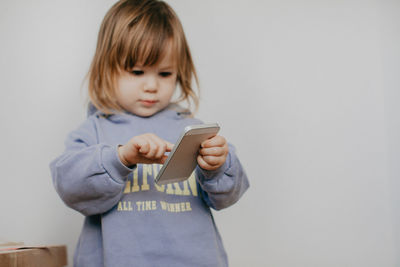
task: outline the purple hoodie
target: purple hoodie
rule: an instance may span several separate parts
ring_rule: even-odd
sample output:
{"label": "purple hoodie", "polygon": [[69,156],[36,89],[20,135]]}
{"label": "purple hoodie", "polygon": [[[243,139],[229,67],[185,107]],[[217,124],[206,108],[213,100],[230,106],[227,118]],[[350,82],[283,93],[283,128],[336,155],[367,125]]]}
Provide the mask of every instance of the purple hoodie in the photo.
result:
{"label": "purple hoodie", "polygon": [[82,125],[68,135],[65,144],[66,148],[62,155],[51,162],[50,167],[55,188],[65,204],[86,216],[74,257],[74,267],[90,267],[169,266],[173,267],[186,266],[228,266],[227,257],[211,212],[210,207],[217,210],[225,208],[235,203],[239,199],[249,186],[247,177],[235,153],[233,146],[229,145],[229,153],[226,163],[216,171],[204,171],[199,166],[187,181],[159,186],[153,182],[161,166],[157,164],[139,164],[131,170],[120,162],[117,152],[117,145],[126,143],[131,137],[147,133],[153,133],[174,144],[186,126],[201,123],[199,120],[189,117],[171,106],[150,117],[145,118],[126,113],[108,116],[92,109],[92,113]]}

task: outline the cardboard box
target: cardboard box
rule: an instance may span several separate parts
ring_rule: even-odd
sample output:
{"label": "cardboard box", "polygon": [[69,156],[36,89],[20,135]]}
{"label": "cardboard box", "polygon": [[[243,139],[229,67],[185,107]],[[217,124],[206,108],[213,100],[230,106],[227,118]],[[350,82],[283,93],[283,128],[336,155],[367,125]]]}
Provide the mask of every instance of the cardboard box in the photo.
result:
{"label": "cardboard box", "polygon": [[59,246],[11,246],[5,247],[0,246],[0,266],[3,267],[62,267],[67,265],[67,251],[66,246],[63,245]]}

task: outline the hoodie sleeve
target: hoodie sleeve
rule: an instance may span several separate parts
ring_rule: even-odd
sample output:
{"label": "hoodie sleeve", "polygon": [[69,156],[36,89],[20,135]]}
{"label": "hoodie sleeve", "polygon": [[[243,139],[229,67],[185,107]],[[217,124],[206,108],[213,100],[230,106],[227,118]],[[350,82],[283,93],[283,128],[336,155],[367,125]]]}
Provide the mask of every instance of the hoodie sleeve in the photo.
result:
{"label": "hoodie sleeve", "polygon": [[121,163],[118,156],[117,147],[106,144],[97,144],[97,134],[94,121],[89,118],[81,127],[69,134],[65,142],[66,149],[63,154],[50,163],[50,168],[54,185],[56,190],[66,205],[78,211],[87,216],[106,212],[118,203],[122,196],[127,176],[132,170]]}
{"label": "hoodie sleeve", "polygon": [[196,170],[203,198],[209,206],[216,210],[220,210],[228,207],[236,203],[248,188],[249,186],[249,182],[246,174],[238,158],[235,153],[235,148],[229,143],[229,153],[225,163],[218,170],[210,171],[205,170],[197,166]]}

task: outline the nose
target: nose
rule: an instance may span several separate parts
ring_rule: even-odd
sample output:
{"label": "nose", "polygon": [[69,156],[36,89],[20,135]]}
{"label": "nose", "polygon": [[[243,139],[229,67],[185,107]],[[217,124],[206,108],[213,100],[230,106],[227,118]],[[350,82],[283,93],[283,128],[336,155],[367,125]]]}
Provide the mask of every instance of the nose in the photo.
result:
{"label": "nose", "polygon": [[144,90],[147,92],[156,92],[158,89],[158,79],[152,75],[148,76],[145,82],[144,86]]}

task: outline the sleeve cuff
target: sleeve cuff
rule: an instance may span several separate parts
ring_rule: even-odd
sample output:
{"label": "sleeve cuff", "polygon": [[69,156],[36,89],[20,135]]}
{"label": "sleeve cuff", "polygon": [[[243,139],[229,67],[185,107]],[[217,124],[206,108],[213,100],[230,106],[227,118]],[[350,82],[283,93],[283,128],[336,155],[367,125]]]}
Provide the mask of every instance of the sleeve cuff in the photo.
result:
{"label": "sleeve cuff", "polygon": [[102,164],[107,173],[109,174],[111,178],[120,183],[124,183],[129,173],[132,172],[136,165],[132,166],[134,168],[129,168],[122,163],[119,158],[118,153],[117,146],[104,146],[101,153],[102,160]]}

